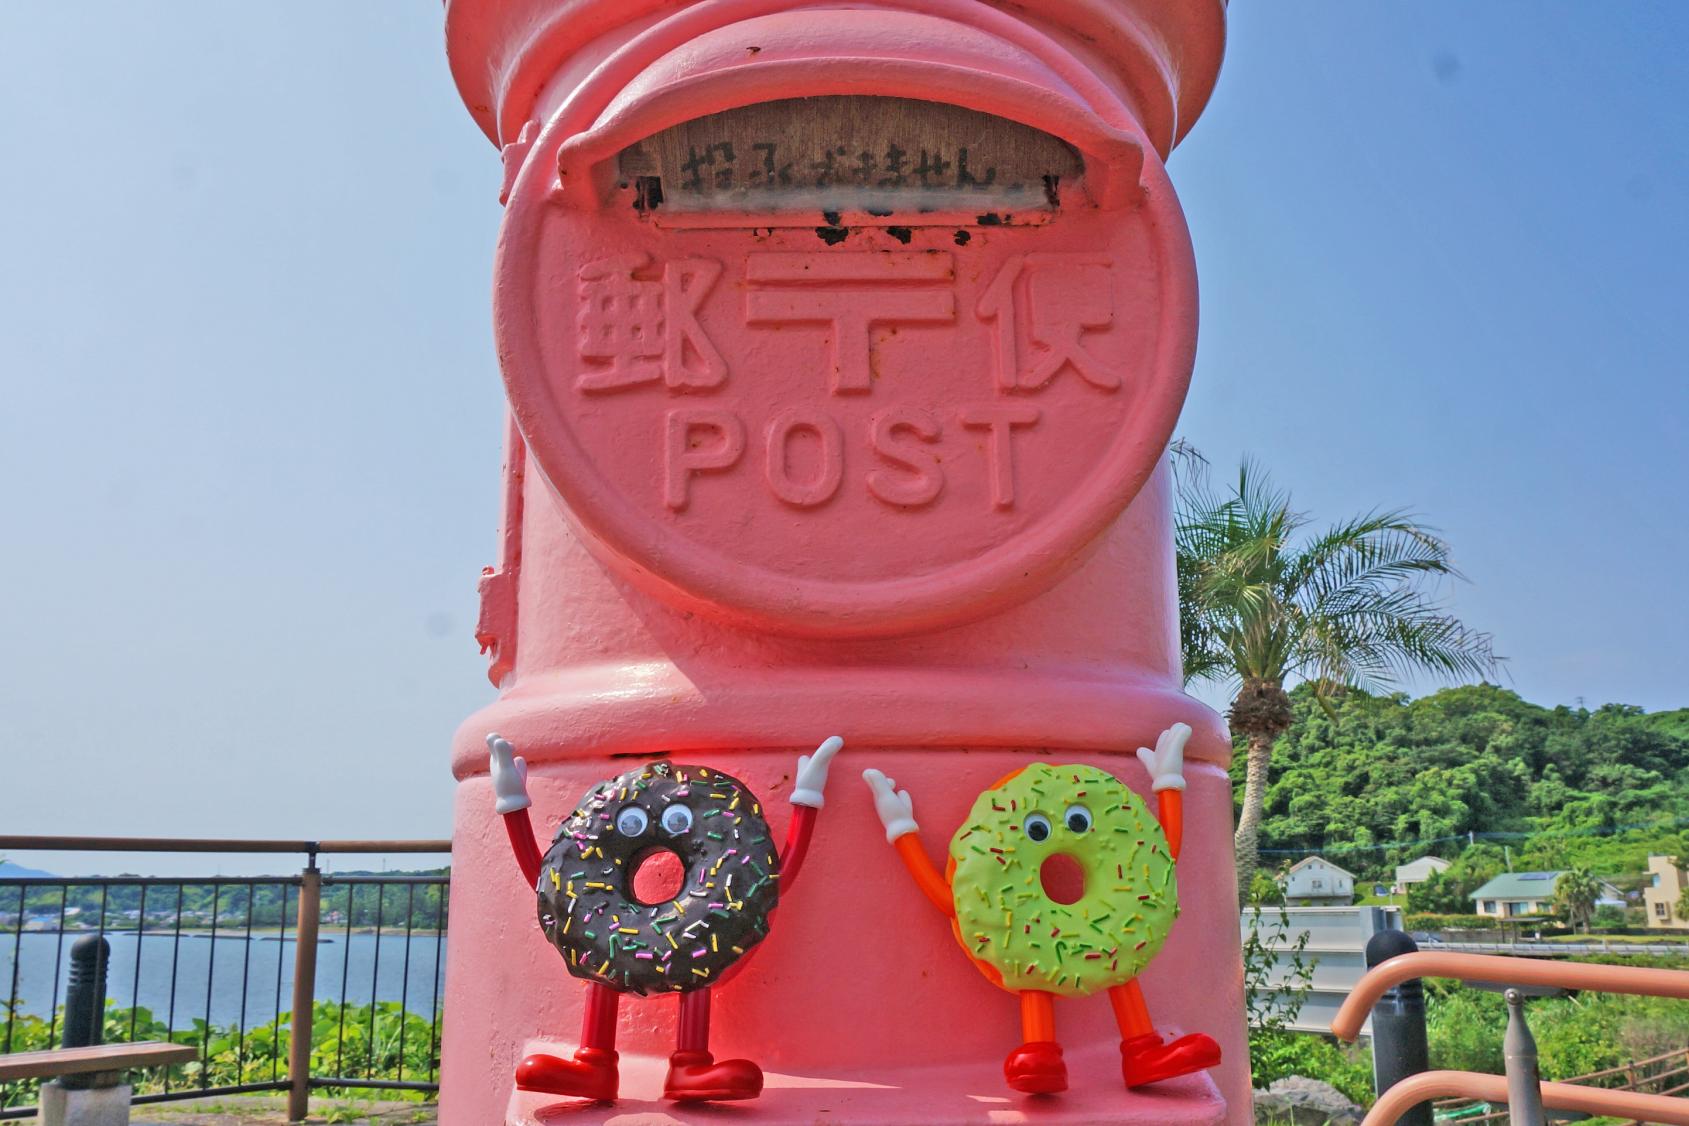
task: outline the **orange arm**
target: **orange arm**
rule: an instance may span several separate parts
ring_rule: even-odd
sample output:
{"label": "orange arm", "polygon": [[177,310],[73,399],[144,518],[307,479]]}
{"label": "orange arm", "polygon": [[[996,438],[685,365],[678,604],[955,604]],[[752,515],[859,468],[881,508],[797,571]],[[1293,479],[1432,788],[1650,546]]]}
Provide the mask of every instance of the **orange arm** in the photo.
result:
{"label": "orange arm", "polygon": [[931,862],[916,833],[910,832],[898,837],[892,844],[907,870],[925,896],[947,917],[954,917],[955,910],[952,892],[948,882]]}
{"label": "orange arm", "polygon": [[1180,855],[1183,828],[1182,789],[1162,789],[1157,794],[1159,819],[1167,839],[1171,856],[1176,863]]}

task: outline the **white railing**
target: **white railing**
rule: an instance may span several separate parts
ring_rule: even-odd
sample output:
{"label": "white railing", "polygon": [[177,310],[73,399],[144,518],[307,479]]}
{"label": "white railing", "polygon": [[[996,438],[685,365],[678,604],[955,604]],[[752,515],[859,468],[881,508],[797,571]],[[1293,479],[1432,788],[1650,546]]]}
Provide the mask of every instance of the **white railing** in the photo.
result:
{"label": "white railing", "polygon": [[[1300,952],[1303,963],[1312,967],[1310,989],[1298,1015],[1286,1026],[1298,1031],[1328,1032],[1340,1005],[1366,972],[1364,951],[1369,938],[1378,931],[1401,928],[1401,909],[1391,906],[1263,907],[1260,913],[1260,932],[1264,942],[1277,931],[1282,912],[1286,925],[1275,944],[1275,968],[1268,976],[1268,985],[1299,984],[1291,964],[1301,935],[1308,937]],[[1246,939],[1257,915],[1253,908],[1241,913],[1240,929]],[[1362,1034],[1371,1034],[1369,1022]]]}

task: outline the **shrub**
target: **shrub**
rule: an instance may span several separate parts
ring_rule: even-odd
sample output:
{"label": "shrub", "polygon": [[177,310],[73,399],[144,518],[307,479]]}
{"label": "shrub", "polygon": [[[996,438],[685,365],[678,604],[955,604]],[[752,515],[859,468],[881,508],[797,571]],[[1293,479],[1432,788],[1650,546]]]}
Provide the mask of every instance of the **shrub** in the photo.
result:
{"label": "shrub", "polygon": [[1411,931],[1436,931],[1457,929],[1484,930],[1496,929],[1497,920],[1474,914],[1448,914],[1415,913],[1404,916],[1404,928]]}
{"label": "shrub", "polygon": [[1317,1079],[1331,1084],[1351,1100],[1364,1107],[1374,1101],[1372,1070],[1369,1051],[1359,1045],[1343,1045],[1329,1037],[1318,1034],[1279,1030],[1252,1032],[1250,1039],[1252,1081],[1257,1088],[1262,1088],[1281,1078],[1294,1075]]}
{"label": "shrub", "polygon": [[[314,1006],[310,1071],[316,1077],[399,1079],[422,1080],[438,1069],[438,1043],[433,1023],[393,1002],[347,1006],[343,1021],[338,1003],[319,1000]],[[136,1040],[168,1040],[202,1047],[201,1059],[168,1068],[171,1088],[212,1087],[271,1081],[273,1075],[285,1076],[292,1014],[247,1029],[243,1042],[236,1027],[208,1027],[202,1019],[172,1031],[146,1007],[120,1008],[108,1000],[103,1035],[108,1044]],[[12,1017],[12,1052],[50,1049],[48,1019],[12,1010],[0,1001],[0,1021]],[[25,1080],[0,1085],[0,1109],[28,1105],[38,1098],[38,1081]],[[130,1072],[137,1095],[162,1090],[165,1068],[148,1068]],[[406,1091],[393,1093],[399,1099],[421,1099],[420,1093]],[[62,1029],[64,1009],[61,1005],[58,1026]]]}

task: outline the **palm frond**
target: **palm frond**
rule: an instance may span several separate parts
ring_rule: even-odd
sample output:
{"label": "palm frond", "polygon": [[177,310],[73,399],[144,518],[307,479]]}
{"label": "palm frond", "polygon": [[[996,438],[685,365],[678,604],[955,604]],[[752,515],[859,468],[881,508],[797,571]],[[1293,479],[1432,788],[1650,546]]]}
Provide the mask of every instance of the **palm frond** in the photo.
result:
{"label": "palm frond", "polygon": [[1206,462],[1186,456],[1178,475],[1175,540],[1181,607],[1181,635],[1187,681],[1259,677],[1280,682],[1297,677],[1340,687],[1391,688],[1417,672],[1445,676],[1490,676],[1499,665],[1490,636],[1467,628],[1441,606],[1425,583],[1458,575],[1448,543],[1403,509],[1375,510],[1338,523],[1301,542],[1296,541],[1307,520],[1255,462],[1246,460],[1224,490],[1210,486]]}

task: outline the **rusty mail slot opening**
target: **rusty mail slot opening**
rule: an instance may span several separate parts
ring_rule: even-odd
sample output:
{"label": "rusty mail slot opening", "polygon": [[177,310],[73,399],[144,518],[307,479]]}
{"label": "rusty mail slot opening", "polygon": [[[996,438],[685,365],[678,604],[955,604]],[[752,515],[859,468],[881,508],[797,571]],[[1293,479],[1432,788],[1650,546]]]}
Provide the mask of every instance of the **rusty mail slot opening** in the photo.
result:
{"label": "rusty mail slot opening", "polygon": [[622,150],[618,157],[619,185],[637,209],[667,221],[684,223],[686,216],[801,214],[812,224],[817,210],[825,216],[852,214],[857,220],[918,223],[922,215],[965,213],[984,225],[1048,219],[1084,170],[1080,153],[1059,138],[1019,123],[961,107],[895,97],[827,96],[761,103],[700,117],[662,131]]}

